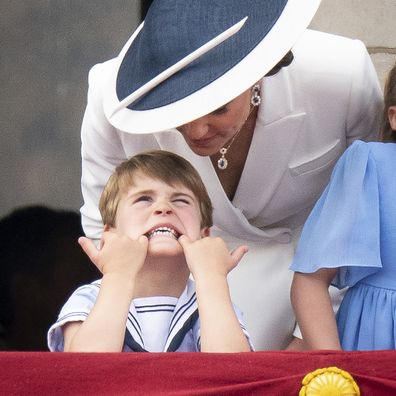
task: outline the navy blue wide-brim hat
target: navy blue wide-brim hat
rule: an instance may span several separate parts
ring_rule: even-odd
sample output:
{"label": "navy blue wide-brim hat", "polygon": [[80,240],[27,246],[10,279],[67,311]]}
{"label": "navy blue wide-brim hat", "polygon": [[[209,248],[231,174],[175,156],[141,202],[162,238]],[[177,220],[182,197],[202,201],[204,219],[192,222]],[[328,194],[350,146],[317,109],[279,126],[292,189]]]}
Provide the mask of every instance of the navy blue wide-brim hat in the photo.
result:
{"label": "navy blue wide-brim hat", "polygon": [[104,108],[106,116],[115,127],[126,132],[138,134],[155,132],[175,128],[212,112],[241,94],[262,78],[285,56],[308,26],[320,4],[320,0],[156,0],[152,4],[143,22],[128,41],[117,58],[116,63],[105,93]]}

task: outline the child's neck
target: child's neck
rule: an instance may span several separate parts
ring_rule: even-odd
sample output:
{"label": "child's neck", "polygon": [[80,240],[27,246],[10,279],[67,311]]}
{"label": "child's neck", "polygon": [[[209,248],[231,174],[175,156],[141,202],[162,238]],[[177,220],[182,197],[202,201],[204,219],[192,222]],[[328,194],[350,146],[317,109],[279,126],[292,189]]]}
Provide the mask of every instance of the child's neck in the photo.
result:
{"label": "child's neck", "polygon": [[187,283],[190,273],[184,258],[176,257],[162,258],[161,256],[156,258],[147,258],[143,267],[136,278],[135,290],[133,298],[156,296],[165,296],[180,297]]}

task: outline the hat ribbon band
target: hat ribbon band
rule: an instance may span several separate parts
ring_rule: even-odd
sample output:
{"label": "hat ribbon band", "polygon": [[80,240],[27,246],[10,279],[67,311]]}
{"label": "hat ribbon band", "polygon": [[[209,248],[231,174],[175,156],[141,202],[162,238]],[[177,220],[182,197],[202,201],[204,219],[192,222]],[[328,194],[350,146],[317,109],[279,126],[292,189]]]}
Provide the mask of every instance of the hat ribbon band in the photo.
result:
{"label": "hat ribbon band", "polygon": [[155,87],[190,63],[238,32],[245,23],[248,17],[246,17],[206,43],[170,67],[159,74],[122,100],[116,107],[111,114],[110,117],[122,109],[128,106]]}

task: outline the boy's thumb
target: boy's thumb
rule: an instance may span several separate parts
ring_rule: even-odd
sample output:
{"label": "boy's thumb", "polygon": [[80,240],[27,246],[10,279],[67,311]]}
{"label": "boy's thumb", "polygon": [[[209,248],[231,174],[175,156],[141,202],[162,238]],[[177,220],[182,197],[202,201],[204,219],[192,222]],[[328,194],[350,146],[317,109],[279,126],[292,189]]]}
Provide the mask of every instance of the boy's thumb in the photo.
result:
{"label": "boy's thumb", "polygon": [[178,241],[183,248],[183,249],[188,246],[191,242],[188,236],[185,235],[181,235],[178,239]]}
{"label": "boy's thumb", "polygon": [[234,262],[235,266],[239,263],[242,258],[248,251],[249,250],[247,246],[243,245],[245,246],[240,246],[235,249],[231,252],[231,256]]}
{"label": "boy's thumb", "polygon": [[79,239],[78,237],[78,242],[84,251],[93,263],[95,263],[96,258],[98,254],[98,250],[93,242],[88,238],[84,237],[80,237]]}

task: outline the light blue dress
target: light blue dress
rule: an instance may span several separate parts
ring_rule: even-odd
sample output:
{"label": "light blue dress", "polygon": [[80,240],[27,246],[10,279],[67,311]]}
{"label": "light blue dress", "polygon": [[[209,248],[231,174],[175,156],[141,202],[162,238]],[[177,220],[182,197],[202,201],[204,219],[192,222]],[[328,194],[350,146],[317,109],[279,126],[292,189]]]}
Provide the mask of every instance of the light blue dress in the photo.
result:
{"label": "light blue dress", "polygon": [[337,322],[342,347],[346,350],[369,350],[396,349],[396,143],[365,143],[357,140],[345,152],[335,167],[329,184],[314,208],[305,225],[291,269],[296,272],[311,273],[323,268],[340,268],[332,284],[339,288],[350,286],[337,313]]}

